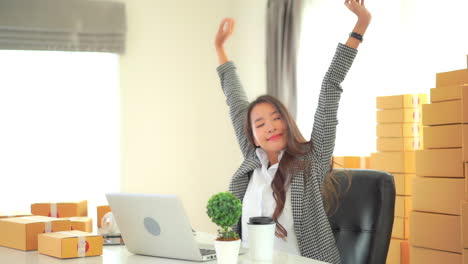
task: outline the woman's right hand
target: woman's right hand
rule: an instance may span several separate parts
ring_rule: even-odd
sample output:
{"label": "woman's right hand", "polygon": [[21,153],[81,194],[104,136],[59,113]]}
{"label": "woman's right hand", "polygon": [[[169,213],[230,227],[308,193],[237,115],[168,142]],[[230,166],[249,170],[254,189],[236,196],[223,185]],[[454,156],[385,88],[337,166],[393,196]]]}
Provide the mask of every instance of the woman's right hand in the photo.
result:
{"label": "woman's right hand", "polygon": [[215,40],[215,45],[216,49],[223,48],[226,41],[232,34],[234,30],[235,24],[235,20],[232,18],[225,18],[221,21]]}

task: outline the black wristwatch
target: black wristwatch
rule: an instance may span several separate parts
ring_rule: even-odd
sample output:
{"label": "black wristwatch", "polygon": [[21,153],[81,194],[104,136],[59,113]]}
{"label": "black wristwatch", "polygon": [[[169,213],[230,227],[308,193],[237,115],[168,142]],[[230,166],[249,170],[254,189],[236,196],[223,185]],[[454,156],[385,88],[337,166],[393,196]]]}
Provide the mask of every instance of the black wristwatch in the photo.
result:
{"label": "black wristwatch", "polygon": [[349,36],[358,40],[362,43],[363,41],[363,36],[360,34],[356,32],[351,32]]}

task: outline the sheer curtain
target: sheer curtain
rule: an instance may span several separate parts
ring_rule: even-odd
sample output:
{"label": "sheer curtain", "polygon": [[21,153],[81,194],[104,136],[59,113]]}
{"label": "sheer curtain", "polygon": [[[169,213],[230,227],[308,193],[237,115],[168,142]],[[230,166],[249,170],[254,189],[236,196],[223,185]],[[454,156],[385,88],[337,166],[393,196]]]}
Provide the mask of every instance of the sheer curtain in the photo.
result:
{"label": "sheer curtain", "polygon": [[[343,84],[343,91],[338,118],[339,122],[335,150],[335,155],[367,155],[375,151],[376,125],[375,96],[415,93],[429,93],[430,89],[435,87],[435,73],[466,68],[466,54],[468,54],[468,41],[466,13],[468,9],[468,0],[450,0],[445,2],[414,0],[385,2],[366,1],[366,5],[373,15],[373,20],[364,37],[364,41],[359,48],[358,55]],[[316,108],[321,81],[329,65],[338,42],[344,43],[356,20],[355,16],[341,3],[323,0],[310,1],[305,11],[298,66],[298,123],[302,132],[308,136],[311,132],[314,113]]]}
{"label": "sheer curtain", "polygon": [[103,1],[99,0],[90,1],[86,0],[1,0],[0,4],[0,49],[27,50],[93,51],[102,52],[125,53],[126,20],[125,4],[108,0]]}
{"label": "sheer curtain", "polygon": [[0,70],[2,74],[0,81],[0,202],[0,212],[29,211],[31,203],[42,202],[60,202],[76,200],[88,200],[88,211],[90,216],[95,215],[97,205],[107,203],[103,193],[120,190],[120,105],[119,76],[119,55],[107,53],[32,51],[0,51]]}
{"label": "sheer curtain", "polygon": [[268,0],[267,5],[266,54],[266,61],[267,93],[281,100],[286,106],[293,116],[296,116],[297,108],[297,60],[303,10],[303,0]]}
{"label": "sheer curtain", "polygon": [[120,119],[119,68],[119,55],[125,52],[126,21],[125,4],[117,1],[59,0],[2,0],[0,4],[0,84],[0,125],[0,212],[29,211],[31,202],[60,202],[74,200],[88,200],[88,210],[91,217],[96,213],[95,205],[106,204],[104,192],[120,190]]}

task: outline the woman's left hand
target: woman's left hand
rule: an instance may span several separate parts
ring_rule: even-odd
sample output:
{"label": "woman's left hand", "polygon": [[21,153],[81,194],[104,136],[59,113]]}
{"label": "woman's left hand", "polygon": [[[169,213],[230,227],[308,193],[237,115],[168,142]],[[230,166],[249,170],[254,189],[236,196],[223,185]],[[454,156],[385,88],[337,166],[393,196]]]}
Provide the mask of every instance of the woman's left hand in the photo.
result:
{"label": "woman's left hand", "polygon": [[358,22],[369,24],[371,20],[371,15],[369,11],[366,8],[364,4],[364,0],[345,0],[345,4],[347,8],[355,14],[358,18]]}

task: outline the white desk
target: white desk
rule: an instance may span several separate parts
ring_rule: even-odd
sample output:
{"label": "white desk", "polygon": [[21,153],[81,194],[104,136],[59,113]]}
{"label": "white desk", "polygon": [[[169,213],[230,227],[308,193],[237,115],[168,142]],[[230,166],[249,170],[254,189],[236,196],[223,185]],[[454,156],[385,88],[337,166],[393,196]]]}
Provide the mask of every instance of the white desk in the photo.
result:
{"label": "white desk", "polygon": [[[104,246],[102,256],[67,259],[60,259],[40,254],[36,251],[23,251],[0,246],[0,263],[3,264],[167,264],[174,264],[178,263],[189,264],[213,264],[217,261],[202,262],[198,262],[161,258],[137,255],[129,252],[125,246],[115,245],[113,246]],[[238,264],[252,264],[256,263],[261,264],[324,264],[325,262],[318,261],[303,257],[280,252],[275,252],[274,257],[272,262],[256,262],[249,260],[248,253],[239,256]],[[204,233],[197,233],[197,241],[203,243],[212,242],[215,236]]]}
{"label": "white desk", "polygon": [[[195,264],[213,264],[217,261],[201,262],[195,262],[162,258],[150,257],[138,255],[135,255],[127,251],[126,246],[105,246],[103,250],[103,256],[68,259],[60,259],[40,254],[36,251],[23,251],[4,247],[0,247],[0,263],[5,264],[164,264],[188,263]],[[288,254],[280,252],[275,252],[273,262],[270,264],[322,264],[326,262],[314,260],[307,258]],[[239,256],[238,264],[244,264],[265,263],[263,262],[254,262],[248,259],[248,254],[244,254]]]}

